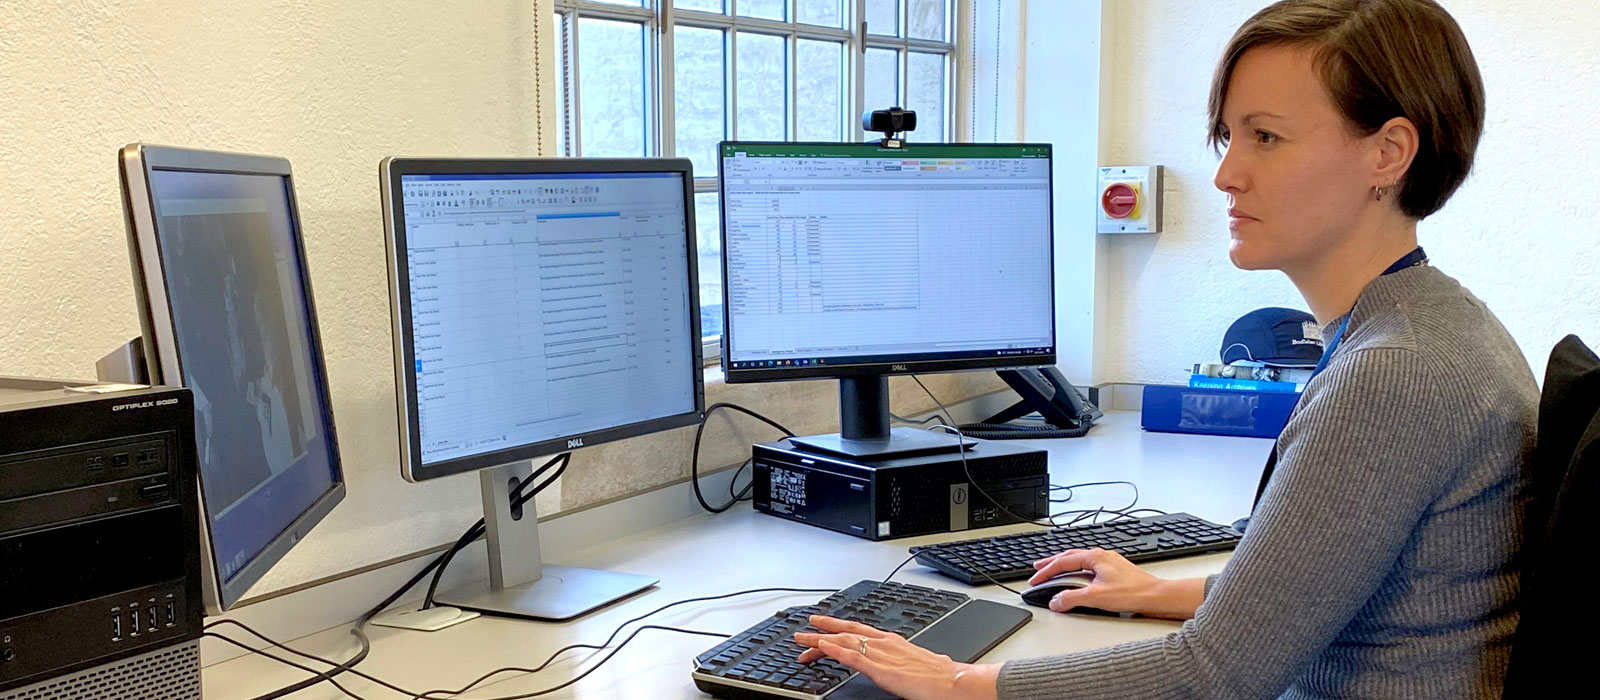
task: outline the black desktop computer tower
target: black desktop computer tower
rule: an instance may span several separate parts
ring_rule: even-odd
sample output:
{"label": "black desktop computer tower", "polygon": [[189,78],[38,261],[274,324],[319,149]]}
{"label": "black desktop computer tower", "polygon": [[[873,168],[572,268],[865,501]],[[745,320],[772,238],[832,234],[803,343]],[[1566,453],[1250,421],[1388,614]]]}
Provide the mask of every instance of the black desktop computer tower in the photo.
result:
{"label": "black desktop computer tower", "polygon": [[63,383],[0,378],[0,609],[0,700],[194,700],[200,696],[199,642],[202,620],[200,544],[192,399],[188,389],[151,388],[96,395],[66,391]]}
{"label": "black desktop computer tower", "polygon": [[753,446],[753,505],[757,511],[873,540],[882,540],[1011,524],[1047,517],[1049,492],[1047,451],[1006,443],[980,440],[966,451],[965,461],[953,450],[949,452],[879,460],[855,460],[799,449],[788,439]]}

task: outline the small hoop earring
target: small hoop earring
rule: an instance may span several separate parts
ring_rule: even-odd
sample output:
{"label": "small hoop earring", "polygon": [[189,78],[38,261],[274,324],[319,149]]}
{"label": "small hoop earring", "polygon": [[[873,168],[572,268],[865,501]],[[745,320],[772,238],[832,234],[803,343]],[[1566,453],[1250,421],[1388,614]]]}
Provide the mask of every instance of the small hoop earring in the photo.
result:
{"label": "small hoop earring", "polygon": [[1382,201],[1384,197],[1391,193],[1396,184],[1389,184],[1391,185],[1379,186],[1374,186],[1373,189],[1376,201]]}

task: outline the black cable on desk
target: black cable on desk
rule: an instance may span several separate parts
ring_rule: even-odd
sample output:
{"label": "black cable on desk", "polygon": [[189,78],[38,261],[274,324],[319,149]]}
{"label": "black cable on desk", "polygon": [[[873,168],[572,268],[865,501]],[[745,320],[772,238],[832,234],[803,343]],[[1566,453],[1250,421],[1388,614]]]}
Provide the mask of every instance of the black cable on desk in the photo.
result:
{"label": "black cable on desk", "polygon": [[747,469],[753,465],[753,458],[745,461],[735,472],[728,482],[728,491],[730,498],[736,501],[746,501],[753,500],[753,495],[750,494],[753,484],[753,473],[751,477],[751,482],[746,484],[745,488],[741,489],[737,489],[737,483],[740,476]]}
{"label": "black cable on desk", "polygon": [[891,419],[907,424],[921,426],[925,426],[930,423],[937,422],[941,424],[949,424],[944,417],[936,413],[922,420],[916,420],[900,416],[891,412],[890,415]]}
{"label": "black cable on desk", "polygon": [[[657,625],[646,625],[638,628],[599,663],[564,683],[545,690],[501,698],[490,698],[485,700],[517,700],[549,694],[573,685],[595,671],[641,633],[646,630],[662,630],[703,636],[724,637],[730,636],[720,632],[710,632]],[[325,680],[346,695],[357,700],[366,700],[337,682],[329,674],[252,647],[230,637],[214,632],[205,632],[204,635],[224,641],[248,651],[289,666],[317,675],[320,681]],[[414,692],[360,671],[351,671],[352,674],[370,681],[382,687],[407,695],[416,700],[431,700],[442,691]],[[298,651],[268,639],[269,644],[300,656],[324,663],[334,663],[325,659]],[[252,631],[257,637],[262,636]]]}
{"label": "black cable on desk", "polygon": [[753,481],[727,503],[719,507],[711,505],[705,498],[700,485],[698,463],[701,443],[705,427],[711,415],[719,409],[727,409],[740,412],[762,421],[781,432],[787,437],[795,437],[794,433],[775,421],[769,418],[737,404],[719,402],[708,407],[701,417],[701,421],[696,429],[691,456],[691,485],[698,502],[705,511],[715,514],[725,512],[736,504],[753,489]]}
{"label": "black cable on desk", "polygon": [[[778,592],[801,593],[834,593],[839,589],[818,589],[775,587],[745,590],[724,594],[686,599],[667,604],[623,622],[602,644],[572,644],[555,651],[543,662],[534,668],[504,667],[485,674],[462,688],[455,690],[433,690],[420,693],[400,687],[376,677],[357,670],[350,670],[351,674],[368,680],[384,687],[420,700],[435,700],[467,692],[496,675],[513,672],[534,673],[544,670],[565,652],[577,649],[605,649],[627,626],[679,605],[716,600],[757,593]],[[254,653],[313,674],[317,677],[314,682],[332,681],[331,671],[322,672],[251,647],[236,640],[208,630],[207,635],[221,639]],[[333,661],[293,649],[266,636],[241,622],[227,619],[212,624],[232,624],[261,639],[270,645],[309,660],[330,665],[337,665]],[[709,632],[657,625],[647,625],[636,629],[633,634],[616,647],[618,651],[643,630],[653,629],[705,636],[728,637],[727,633]],[[615,655],[615,651],[593,667],[566,683],[531,695],[519,695],[512,698],[492,698],[487,700],[512,700],[546,694],[571,685],[594,671]],[[360,698],[335,682],[335,687],[354,698]]]}
{"label": "black cable on desk", "polygon": [[[319,671],[299,666],[303,670],[312,673],[313,677],[258,696],[252,700],[272,700],[316,685],[323,682],[329,682],[344,691],[333,678],[347,672],[357,675],[361,675],[354,667],[365,660],[371,651],[370,642],[364,631],[365,624],[370,620],[372,613],[368,613],[358,620],[350,633],[357,638],[361,648],[355,656],[345,662],[322,661],[333,667],[326,671]],[[231,619],[221,619],[203,626],[201,634],[229,641],[233,641],[211,631],[220,624],[233,624],[244,628],[243,624]],[[412,579],[407,589],[416,584],[426,573],[426,569]],[[260,651],[244,645],[239,645],[250,651],[260,653]]]}
{"label": "black cable on desk", "polygon": [[[707,632],[655,625],[646,625],[637,629],[619,644],[608,654],[593,666],[569,680],[555,686],[539,691],[495,698],[490,698],[485,700],[524,700],[554,693],[576,684],[598,669],[610,660],[642,632],[654,629],[706,636],[723,637],[731,636],[724,633]],[[435,696],[424,694],[417,697],[421,700],[435,700]]]}
{"label": "black cable on desk", "polygon": [[[632,618],[619,625],[605,641],[598,645],[590,644],[575,644],[559,649],[538,666],[533,668],[505,667],[487,673],[458,690],[436,690],[425,693],[418,697],[429,698],[440,695],[450,696],[463,694],[495,675],[514,672],[535,673],[545,669],[566,651],[585,648],[599,650],[605,648],[629,625],[647,618],[673,607],[694,602],[704,602],[757,593],[776,592],[815,593],[833,593],[838,589],[808,589],[779,587],[773,588],[751,589],[725,594],[680,600],[660,607],[647,613]],[[681,630],[657,626],[646,626],[662,629]],[[720,634],[725,638],[733,635]]]}
{"label": "black cable on desk", "polygon": [[[342,685],[335,678],[332,670],[326,672],[318,670],[266,652],[222,634],[209,631],[203,631],[202,636],[215,638],[234,645],[248,652],[260,655],[288,666],[313,674],[315,678],[314,683],[327,682],[346,695],[357,700],[365,700]],[[373,680],[366,674],[346,668],[353,674]],[[324,663],[337,665],[337,663],[323,659],[316,659]]]}

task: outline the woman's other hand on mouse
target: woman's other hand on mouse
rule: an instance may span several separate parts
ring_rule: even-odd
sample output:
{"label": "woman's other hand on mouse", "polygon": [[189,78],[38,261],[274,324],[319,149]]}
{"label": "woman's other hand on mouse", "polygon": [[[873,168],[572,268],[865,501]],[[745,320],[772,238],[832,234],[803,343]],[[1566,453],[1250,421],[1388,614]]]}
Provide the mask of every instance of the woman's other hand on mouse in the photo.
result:
{"label": "woman's other hand on mouse", "polygon": [[1171,619],[1190,619],[1194,614],[1204,597],[1204,579],[1163,579],[1152,575],[1119,554],[1099,549],[1073,550],[1034,562],[1036,572],[1029,581],[1030,586],[1042,583],[1059,575],[1085,571],[1092,575],[1092,583],[1084,588],[1063,590],[1049,602],[1050,610],[1064,613],[1076,607],[1089,607],[1116,612],[1125,612]]}

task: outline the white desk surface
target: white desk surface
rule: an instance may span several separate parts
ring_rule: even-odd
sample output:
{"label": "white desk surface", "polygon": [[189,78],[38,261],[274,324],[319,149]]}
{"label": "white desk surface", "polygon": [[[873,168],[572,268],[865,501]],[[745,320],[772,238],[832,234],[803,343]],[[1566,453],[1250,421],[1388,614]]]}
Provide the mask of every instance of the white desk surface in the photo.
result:
{"label": "white desk surface", "polygon": [[[538,623],[484,617],[433,633],[369,627],[373,651],[359,669],[416,692],[458,687],[502,665],[535,666],[563,645],[602,642],[622,621],[680,599],[765,587],[840,588],[864,579],[880,579],[907,557],[908,546],[1033,529],[1025,525],[874,542],[757,513],[745,505],[719,515],[702,514],[587,549],[559,563],[651,575],[662,579],[657,588],[567,624]],[[1271,441],[1141,432],[1135,412],[1111,412],[1085,439],[1028,442],[1049,450],[1052,484],[1128,479],[1141,487],[1140,505],[1226,523],[1247,513]],[[596,672],[576,684],[543,698],[705,698],[690,681],[691,658],[718,643],[716,638],[653,630],[644,632]],[[983,658],[984,662],[1076,651],[1165,634],[1177,623],[1059,614],[1031,607],[1035,619]],[[813,603],[824,594],[757,594],[727,600],[683,605],[641,622],[735,634],[784,607]],[[203,692],[206,700],[244,700],[304,678],[303,673],[252,654],[204,669]],[[579,649],[538,674],[507,674],[463,697],[486,698],[533,693],[565,682],[607,653]],[[912,562],[892,580],[960,591],[975,597],[1021,605],[1015,595],[993,585],[971,588]],[[1214,554],[1149,564],[1150,571],[1165,577],[1203,576],[1220,570],[1228,554]],[[1070,503],[1053,505],[1055,509],[1127,506],[1132,492],[1126,486],[1081,488]],[[295,648],[344,659],[355,649],[345,627],[295,640]],[[406,697],[347,674],[339,680],[364,699]],[[325,683],[292,697],[311,699],[345,697]],[[225,627],[219,630],[243,639],[243,632]]]}

